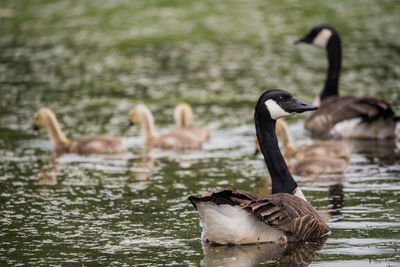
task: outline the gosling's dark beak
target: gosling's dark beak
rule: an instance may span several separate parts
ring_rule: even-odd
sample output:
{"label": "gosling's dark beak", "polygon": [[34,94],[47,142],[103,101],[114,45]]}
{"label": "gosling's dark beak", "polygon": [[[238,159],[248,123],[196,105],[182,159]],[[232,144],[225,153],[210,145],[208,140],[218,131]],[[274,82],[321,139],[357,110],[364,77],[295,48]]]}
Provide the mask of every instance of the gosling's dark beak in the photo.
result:
{"label": "gosling's dark beak", "polygon": [[259,154],[259,150],[256,148],[254,152],[254,156],[257,156]]}
{"label": "gosling's dark beak", "polygon": [[39,129],[39,127],[35,124],[34,123],[33,129],[34,131],[38,131]]}
{"label": "gosling's dark beak", "polygon": [[318,107],[308,104],[305,103],[295,98],[291,98],[293,99],[289,102],[289,104],[287,108],[285,106],[285,110],[291,113],[293,112],[296,113],[301,113],[306,111],[317,110],[318,108]]}
{"label": "gosling's dark beak", "polygon": [[129,127],[136,125],[130,120],[129,123]]}

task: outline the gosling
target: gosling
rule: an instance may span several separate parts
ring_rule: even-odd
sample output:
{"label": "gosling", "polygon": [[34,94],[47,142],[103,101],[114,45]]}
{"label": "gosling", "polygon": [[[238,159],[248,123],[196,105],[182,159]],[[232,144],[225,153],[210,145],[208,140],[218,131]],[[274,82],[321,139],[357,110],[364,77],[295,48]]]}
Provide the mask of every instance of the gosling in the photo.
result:
{"label": "gosling", "polygon": [[178,151],[188,150],[201,149],[201,143],[196,136],[192,135],[185,134],[173,131],[167,134],[160,135],[156,132],[154,124],[154,120],[153,116],[151,112],[145,104],[139,104],[130,110],[130,124],[133,125],[137,124],[141,124],[142,131],[142,135],[144,138],[144,146],[146,150],[150,150],[153,148],[158,148],[168,150],[180,150]]}
{"label": "gosling", "polygon": [[193,126],[189,124],[193,114],[192,109],[190,105],[186,103],[180,103],[175,107],[174,112],[174,119],[176,123],[176,129],[172,132],[188,135],[194,136],[199,142],[203,143],[210,138],[210,131],[206,127],[200,126]]}
{"label": "gosling", "polygon": [[34,115],[35,122],[34,129],[39,131],[39,128],[46,128],[49,134],[53,147],[53,151],[56,156],[59,156],[65,153],[75,153],[80,155],[103,154],[114,154],[126,152],[126,145],[123,138],[110,136],[98,136],[82,137],[75,140],[71,140],[66,137],[61,130],[61,129],[54,113],[50,108],[42,107]]}

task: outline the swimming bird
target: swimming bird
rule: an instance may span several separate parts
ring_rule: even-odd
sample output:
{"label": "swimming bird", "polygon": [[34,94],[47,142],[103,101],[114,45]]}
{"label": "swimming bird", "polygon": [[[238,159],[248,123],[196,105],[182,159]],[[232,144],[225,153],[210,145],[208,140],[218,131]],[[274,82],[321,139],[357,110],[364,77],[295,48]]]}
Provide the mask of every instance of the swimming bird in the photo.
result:
{"label": "swimming bird", "polygon": [[190,125],[190,121],[192,117],[193,114],[192,109],[190,105],[186,103],[180,103],[175,107],[174,112],[174,119],[176,123],[177,128],[172,132],[177,133],[187,134],[196,137],[197,140],[202,143],[206,141],[206,140],[210,138],[210,132],[206,127],[200,126],[194,126]]}
{"label": "swimming bird", "polygon": [[[283,153],[285,159],[291,172],[297,175],[314,175],[338,173],[343,173],[348,164],[347,162],[351,153],[351,147],[344,143],[339,141],[320,141],[310,145],[304,145],[297,148],[291,141],[292,138],[286,123],[283,119],[278,119],[276,123],[276,132],[277,136],[282,143]],[[256,155],[260,149],[256,138]]]}
{"label": "swimming bird", "polygon": [[137,124],[141,124],[142,131],[142,135],[144,138],[144,143],[145,149],[150,149],[154,147],[171,150],[176,150],[197,149],[201,148],[201,143],[195,136],[176,132],[173,132],[161,135],[157,134],[155,128],[153,115],[146,105],[142,104],[139,104],[130,110],[130,124],[133,125]]}
{"label": "swimming bird", "polygon": [[309,44],[326,49],[327,53],[328,64],[327,75],[324,87],[317,102],[320,102],[319,109],[311,114],[307,119],[305,123],[305,128],[310,131],[313,135],[326,137],[349,138],[358,138],[381,139],[393,138],[397,135],[396,128],[396,124],[399,119],[395,114],[388,102],[379,98],[370,96],[339,96],[339,79],[341,68],[342,52],[340,35],[332,25],[317,25],[310,30],[304,37],[296,41],[295,44],[304,43]]}
{"label": "swimming bird", "polygon": [[348,164],[347,163],[351,153],[351,147],[340,141],[321,141],[308,145],[304,145],[297,148],[293,145],[291,136],[287,124],[283,119],[278,119],[276,125],[276,133],[283,146],[284,156],[291,172],[297,175],[315,175],[337,173],[343,173]]}
{"label": "swimming bird", "polygon": [[38,109],[34,116],[35,122],[34,129],[39,131],[39,128],[46,128],[49,134],[53,146],[53,150],[56,156],[66,153],[74,153],[82,155],[97,154],[113,154],[125,152],[127,148],[123,138],[110,136],[98,136],[82,137],[75,140],[71,140],[66,137],[61,130],[61,129],[54,113],[51,109],[45,107]]}
{"label": "swimming bird", "polygon": [[208,193],[201,198],[190,196],[189,200],[198,211],[203,229],[202,240],[224,245],[231,244],[245,244],[271,242],[283,245],[290,241],[315,239],[329,234],[329,228],[313,207],[308,202],[292,176],[279,149],[278,142],[275,132],[276,119],[318,108],[304,103],[294,98],[288,92],[276,89],[264,92],[260,97],[255,108],[255,122],[257,137],[263,155],[272,180],[272,195],[261,198],[251,193],[242,190],[217,188],[214,192]]}

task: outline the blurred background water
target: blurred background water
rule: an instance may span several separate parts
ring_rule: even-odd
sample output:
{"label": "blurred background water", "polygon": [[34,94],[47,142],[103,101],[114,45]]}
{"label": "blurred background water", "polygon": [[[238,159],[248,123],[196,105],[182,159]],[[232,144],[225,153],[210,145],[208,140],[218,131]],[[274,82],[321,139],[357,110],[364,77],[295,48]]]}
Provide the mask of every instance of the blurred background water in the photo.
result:
{"label": "blurred background water", "polygon": [[[229,249],[201,246],[198,215],[187,200],[187,196],[200,194],[216,186],[235,187],[264,195],[268,190],[268,174],[261,157],[254,157],[254,136],[253,109],[260,94],[266,89],[277,88],[288,90],[301,99],[310,103],[322,88],[326,69],[325,51],[307,46],[292,46],[293,42],[317,23],[334,24],[341,34],[344,54],[340,89],[343,94],[374,95],[390,100],[399,115],[400,89],[400,4],[397,0],[311,1],[288,0],[252,1],[129,1],[125,0],[95,1],[2,0],[0,7],[0,266],[34,265],[38,266],[61,265],[137,265],[236,266],[300,264],[331,266],[399,265],[400,215],[400,163],[399,140],[392,142],[361,141],[351,142],[353,153],[346,174],[320,177],[295,177],[308,199],[328,220],[332,233],[325,244],[304,244],[284,249],[270,244]],[[143,101],[153,111],[159,133],[174,128],[172,116],[174,105],[183,101],[190,103],[195,113],[194,124],[209,126],[213,137],[200,152],[179,154],[154,150],[148,155],[142,154],[140,128],[128,128],[130,108]],[[36,134],[32,130],[34,112],[44,105],[54,110],[65,134],[70,138],[98,134],[125,136],[130,144],[128,153],[114,156],[81,157],[69,154],[54,160],[48,134],[43,130]],[[288,120],[296,145],[312,143],[303,129],[304,114]]]}

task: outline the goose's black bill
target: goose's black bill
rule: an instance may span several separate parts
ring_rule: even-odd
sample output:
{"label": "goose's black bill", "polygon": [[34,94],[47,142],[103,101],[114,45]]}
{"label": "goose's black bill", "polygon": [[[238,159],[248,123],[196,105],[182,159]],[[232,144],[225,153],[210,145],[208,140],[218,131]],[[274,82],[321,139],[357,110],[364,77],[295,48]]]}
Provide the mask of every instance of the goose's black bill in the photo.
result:
{"label": "goose's black bill", "polygon": [[129,121],[129,125],[130,127],[136,125],[131,121]]}
{"label": "goose's black bill", "polygon": [[289,102],[285,103],[283,107],[284,109],[285,110],[290,113],[301,113],[306,111],[310,111],[318,109],[318,107],[305,103],[295,98],[291,98],[293,99]]}
{"label": "goose's black bill", "polygon": [[33,130],[36,131],[40,130],[39,129],[39,128],[35,123],[33,126]]}

